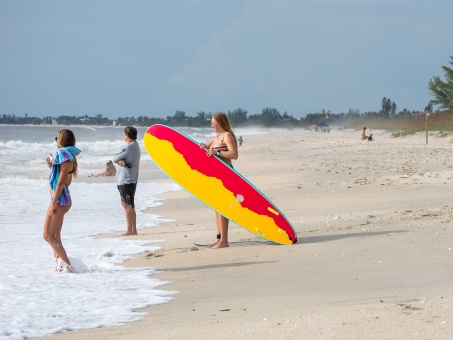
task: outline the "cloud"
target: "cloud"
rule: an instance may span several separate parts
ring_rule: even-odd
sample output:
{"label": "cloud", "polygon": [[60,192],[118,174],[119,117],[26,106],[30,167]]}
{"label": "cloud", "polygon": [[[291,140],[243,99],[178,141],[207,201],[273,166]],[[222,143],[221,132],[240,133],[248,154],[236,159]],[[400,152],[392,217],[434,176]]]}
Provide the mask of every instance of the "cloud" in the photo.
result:
{"label": "cloud", "polygon": [[11,3],[0,5],[0,30],[7,33],[0,36],[0,71],[5,80],[0,85],[0,112],[28,113],[41,112],[76,114],[80,113],[112,115],[143,114],[167,116],[180,109],[191,115],[199,111],[233,110],[240,107],[254,114],[269,106],[296,116],[328,109],[338,113],[355,107],[363,112],[379,108],[382,97],[392,98],[398,106],[413,109],[426,106],[430,98],[426,86],[431,76],[441,74],[441,66],[448,62],[452,51],[448,43],[453,26],[451,16],[453,5],[452,1],[390,0],[306,0],[233,0],[216,2],[205,0],[180,0],[176,2],[150,3],[146,1],[134,2],[134,7],[118,1],[83,2],[77,4],[60,2],[55,6],[44,6],[38,3],[25,7]]}
{"label": "cloud", "polygon": [[378,109],[382,96],[401,96],[405,106],[422,106],[413,85],[407,84],[408,76],[420,63],[425,62],[426,55],[417,55],[417,49],[423,50],[423,45],[431,32],[425,30],[430,24],[430,11],[422,13],[415,11],[425,7],[424,3],[415,1],[303,1],[257,1],[248,1],[245,10],[231,20],[231,24],[215,33],[199,47],[197,58],[189,63],[168,81],[164,83],[154,99],[155,106],[185,109],[190,113],[197,111],[231,110],[241,107],[255,113],[268,106],[297,115],[327,108],[346,111],[351,107],[359,107],[362,111]]}

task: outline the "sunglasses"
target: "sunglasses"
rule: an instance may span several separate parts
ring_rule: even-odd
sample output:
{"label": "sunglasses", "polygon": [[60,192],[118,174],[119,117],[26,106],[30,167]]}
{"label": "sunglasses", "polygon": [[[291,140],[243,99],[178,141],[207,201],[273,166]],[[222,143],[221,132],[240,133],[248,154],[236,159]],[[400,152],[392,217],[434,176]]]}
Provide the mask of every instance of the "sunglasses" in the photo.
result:
{"label": "sunglasses", "polygon": [[58,139],[58,137],[55,137],[55,141],[59,140]]}

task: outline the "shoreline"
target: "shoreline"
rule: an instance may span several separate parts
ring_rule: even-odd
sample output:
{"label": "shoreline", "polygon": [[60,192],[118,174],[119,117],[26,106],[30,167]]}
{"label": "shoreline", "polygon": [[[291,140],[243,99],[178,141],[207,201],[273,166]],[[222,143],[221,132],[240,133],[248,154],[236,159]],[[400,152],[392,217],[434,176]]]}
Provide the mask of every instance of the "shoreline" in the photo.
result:
{"label": "shoreline", "polygon": [[[235,168],[248,179],[279,207],[296,230],[299,240],[297,244],[284,246],[270,245],[238,226],[230,224],[230,247],[216,250],[195,246],[194,242],[207,244],[215,240],[214,212],[184,190],[163,194],[163,205],[145,211],[172,220],[157,227],[139,229],[139,235],[130,237],[144,240],[165,239],[160,245],[163,249],[154,253],[142,253],[121,265],[128,267],[153,267],[159,271],[151,277],[170,282],[162,289],[178,291],[171,302],[139,310],[150,313],[142,320],[116,327],[83,330],[54,334],[50,339],[147,339],[185,339],[191,334],[201,339],[216,338],[283,338],[372,338],[447,338],[452,329],[453,257],[453,237],[450,231],[453,213],[450,184],[453,177],[453,167],[447,164],[453,153],[449,140],[431,139],[429,145],[424,145],[424,136],[393,138],[383,131],[372,131],[375,142],[360,142],[360,131],[333,131],[329,134],[299,130],[282,131],[249,136],[240,150],[240,158],[234,164]],[[162,178],[158,181],[171,183],[170,179]]]}

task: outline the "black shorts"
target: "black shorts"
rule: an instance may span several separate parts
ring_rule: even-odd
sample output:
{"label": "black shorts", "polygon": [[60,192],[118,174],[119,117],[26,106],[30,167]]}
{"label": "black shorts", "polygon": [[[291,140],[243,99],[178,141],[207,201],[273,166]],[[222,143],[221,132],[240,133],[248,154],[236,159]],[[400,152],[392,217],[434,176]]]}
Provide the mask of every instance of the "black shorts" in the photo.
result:
{"label": "black shorts", "polygon": [[121,199],[123,205],[131,205],[133,209],[134,208],[135,208],[134,202],[134,198],[136,190],[137,183],[129,183],[131,184],[119,185],[117,186],[120,193]]}

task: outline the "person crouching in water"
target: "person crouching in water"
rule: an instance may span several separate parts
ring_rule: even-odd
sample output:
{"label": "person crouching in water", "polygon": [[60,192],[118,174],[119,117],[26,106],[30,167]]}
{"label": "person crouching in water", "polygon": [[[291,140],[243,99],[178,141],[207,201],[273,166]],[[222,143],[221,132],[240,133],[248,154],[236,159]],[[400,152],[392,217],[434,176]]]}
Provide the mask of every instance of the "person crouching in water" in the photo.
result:
{"label": "person crouching in water", "polygon": [[58,148],[54,159],[47,157],[46,164],[51,170],[49,178],[51,201],[46,214],[44,225],[43,238],[49,243],[53,250],[55,261],[55,271],[60,272],[74,272],[69,259],[61,241],[61,231],[65,214],[70,210],[72,203],[71,197],[69,191],[69,187],[72,181],[72,178],[77,176],[77,162],[76,157],[81,151],[75,147],[76,140],[72,131],[67,129],[63,129],[59,131],[58,135],[55,139]]}
{"label": "person crouching in water", "polygon": [[[232,160],[236,160],[238,157],[238,150],[236,138],[231,128],[227,115],[222,112],[212,115],[211,126],[217,135],[207,143],[200,143],[200,148],[207,148],[206,154],[209,157],[216,155],[220,157],[228,164],[232,167]],[[211,248],[221,248],[229,246],[228,239],[228,230],[229,220],[223,216],[216,212],[215,216],[217,232],[217,241],[210,245]]]}

